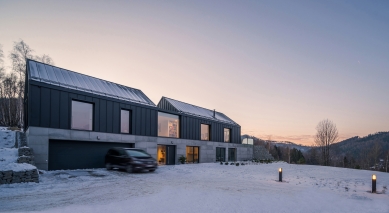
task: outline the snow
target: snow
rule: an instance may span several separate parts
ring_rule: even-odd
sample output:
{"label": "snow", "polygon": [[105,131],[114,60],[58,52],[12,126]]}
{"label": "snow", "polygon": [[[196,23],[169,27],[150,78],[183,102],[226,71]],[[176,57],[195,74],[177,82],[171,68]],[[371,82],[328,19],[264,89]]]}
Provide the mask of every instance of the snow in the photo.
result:
{"label": "snow", "polygon": [[15,144],[15,132],[10,130],[7,130],[7,127],[0,127],[0,148],[13,148]]}
{"label": "snow", "polygon": [[[0,211],[11,212],[99,212],[244,212],[389,212],[389,196],[386,189],[389,185],[389,173],[329,167],[302,165],[291,165],[284,163],[239,166],[229,165],[221,165],[217,163],[202,164],[163,166],[153,173],[138,173],[130,174],[120,171],[108,171],[104,169],[60,171],[48,171],[40,175],[40,183],[25,183],[6,185],[0,185]],[[374,172],[377,176],[377,194],[370,193],[371,187],[371,176]],[[283,167],[283,182],[278,182],[278,167]]]}

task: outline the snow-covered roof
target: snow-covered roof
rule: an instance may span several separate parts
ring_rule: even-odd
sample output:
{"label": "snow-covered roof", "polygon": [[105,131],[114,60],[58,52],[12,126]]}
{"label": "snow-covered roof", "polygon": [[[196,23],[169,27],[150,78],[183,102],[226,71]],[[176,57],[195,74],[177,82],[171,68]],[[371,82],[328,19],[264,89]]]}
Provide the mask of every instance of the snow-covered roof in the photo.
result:
{"label": "snow-covered roof", "polygon": [[60,68],[50,65],[31,60],[28,60],[29,73],[28,74],[29,79],[35,81],[42,82],[58,86],[91,93],[109,97],[151,106],[156,106],[141,90],[132,88],[125,86],[100,79],[82,74],[72,71]]}
{"label": "snow-covered roof", "polygon": [[186,103],[169,98],[163,96],[158,105],[158,107],[167,109],[169,109],[164,107],[164,103],[163,105],[162,102],[166,101],[171,104],[174,109],[174,111],[176,111],[179,113],[186,114],[198,117],[200,117],[225,123],[236,125],[238,125],[238,124],[228,117],[222,113],[220,112],[215,111],[215,117],[214,114],[214,110],[211,110],[201,107]]}

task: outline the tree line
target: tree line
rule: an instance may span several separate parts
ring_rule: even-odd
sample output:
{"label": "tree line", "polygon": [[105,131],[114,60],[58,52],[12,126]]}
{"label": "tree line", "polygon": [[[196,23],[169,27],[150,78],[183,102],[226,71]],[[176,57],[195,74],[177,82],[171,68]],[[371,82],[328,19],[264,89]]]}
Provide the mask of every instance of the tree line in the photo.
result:
{"label": "tree line", "polygon": [[24,125],[23,120],[23,116],[24,112],[23,103],[25,87],[26,63],[26,59],[31,59],[48,64],[54,64],[52,58],[48,55],[45,54],[41,55],[35,55],[33,49],[26,43],[22,39],[13,43],[12,50],[8,54],[8,58],[10,62],[11,66],[5,66],[4,61],[5,63],[6,56],[4,52],[2,44],[0,44],[0,125],[5,126],[23,128]]}

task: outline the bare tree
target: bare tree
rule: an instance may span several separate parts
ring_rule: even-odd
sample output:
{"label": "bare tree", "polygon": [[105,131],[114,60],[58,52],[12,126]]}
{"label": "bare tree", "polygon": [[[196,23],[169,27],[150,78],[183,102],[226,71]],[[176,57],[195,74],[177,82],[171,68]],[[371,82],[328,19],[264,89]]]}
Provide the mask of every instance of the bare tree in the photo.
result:
{"label": "bare tree", "polygon": [[43,62],[41,63],[49,64],[53,65],[54,63],[52,59],[49,55],[44,54],[41,56],[35,56],[35,60],[38,61]]}
{"label": "bare tree", "polygon": [[320,148],[321,152],[322,164],[326,166],[330,166],[330,151],[331,145],[335,143],[338,139],[338,131],[336,125],[330,120],[326,119],[321,121],[320,121],[316,127],[317,132],[315,136],[315,141],[316,145]]}

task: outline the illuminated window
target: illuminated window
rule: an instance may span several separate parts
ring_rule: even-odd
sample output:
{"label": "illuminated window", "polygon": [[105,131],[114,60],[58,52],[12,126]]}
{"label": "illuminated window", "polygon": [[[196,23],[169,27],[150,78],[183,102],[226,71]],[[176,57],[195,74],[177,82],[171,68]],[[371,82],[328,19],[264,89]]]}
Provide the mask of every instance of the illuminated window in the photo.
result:
{"label": "illuminated window", "polygon": [[86,130],[92,130],[93,125],[93,104],[76,101],[72,101],[72,114],[71,129]]}
{"label": "illuminated window", "polygon": [[158,136],[167,137],[179,138],[179,116],[165,113],[159,112],[158,113]]}
{"label": "illuminated window", "polygon": [[199,147],[193,146],[187,146],[186,149],[186,163],[199,163]]}
{"label": "illuminated window", "polygon": [[224,142],[230,142],[230,129],[226,128],[224,128]]}
{"label": "illuminated window", "polygon": [[205,124],[201,124],[201,140],[210,140],[210,126]]}

